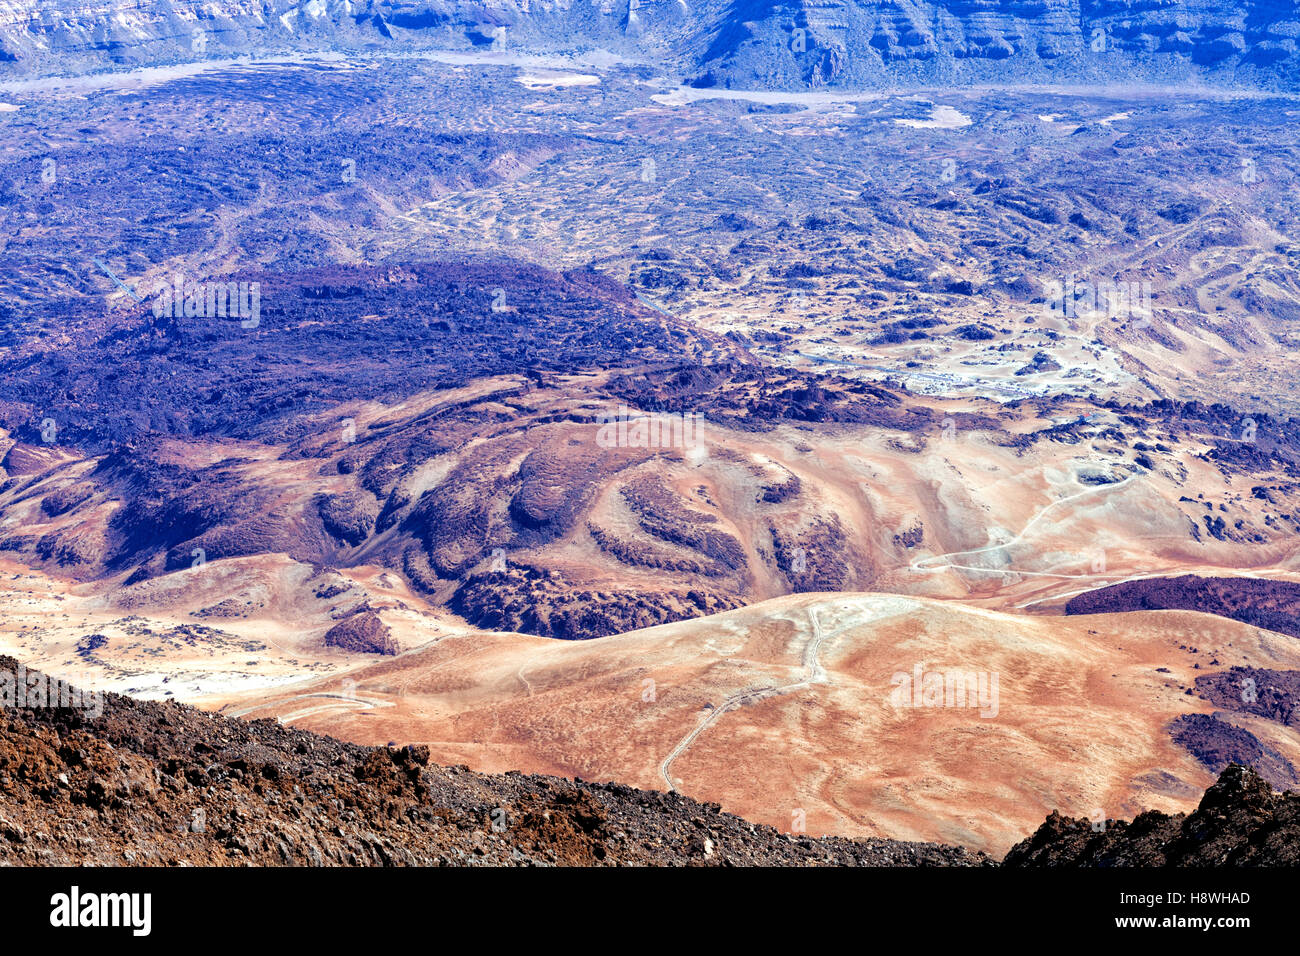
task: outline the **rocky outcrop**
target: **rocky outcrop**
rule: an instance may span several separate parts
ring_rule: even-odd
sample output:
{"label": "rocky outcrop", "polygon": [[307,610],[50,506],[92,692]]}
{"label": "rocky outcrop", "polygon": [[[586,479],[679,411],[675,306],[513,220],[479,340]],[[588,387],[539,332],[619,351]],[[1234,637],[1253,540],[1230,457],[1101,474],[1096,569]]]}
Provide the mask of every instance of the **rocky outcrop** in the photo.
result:
{"label": "rocky outcrop", "polygon": [[1142,867],[1191,866],[1195,867],[1294,866],[1300,864],[1300,792],[1275,793],[1266,781],[1253,770],[1234,764],[1227,767],[1191,815],[1170,815],[1150,810],[1130,821],[1090,821],[1065,818],[1054,812],[1031,837],[1015,845],[1004,858],[1004,865],[1014,867]]}
{"label": "rocky outcrop", "polygon": [[1300,720],[1300,672],[1250,667],[1234,666],[1227,670],[1199,676],[1195,682],[1196,693],[1216,706],[1242,713],[1257,715],[1285,726],[1295,726]]}
{"label": "rocky outcrop", "polygon": [[1174,719],[1169,728],[1174,742],[1184,747],[1208,769],[1216,773],[1233,764],[1247,764],[1255,768],[1259,775],[1270,784],[1280,787],[1290,787],[1299,782],[1293,765],[1285,757],[1248,730],[1231,724],[1216,714],[1186,714]]}
{"label": "rocky outcrop", "polygon": [[751,0],[739,0],[729,7],[730,16],[709,47],[695,83],[701,86],[851,86],[903,80],[930,83],[990,82],[1073,80],[1112,82],[1116,76],[1167,82],[1174,77],[1213,77],[1225,82],[1295,87],[1300,19],[1292,4],[1271,0],[1232,3],[1203,0],[1191,3],[1110,3],[1105,0],[1047,0],[1033,4],[1002,0],[980,3],[951,2],[903,3],[893,0],[867,2],[797,3],[777,8]]}
{"label": "rocky outcrop", "polygon": [[1070,599],[1065,606],[1065,614],[1111,613],[1140,610],[1174,609],[1198,611],[1217,615],[1300,638],[1300,583],[1259,578],[1215,578],[1185,575],[1171,578],[1152,578],[1125,582],[1087,592]]}
{"label": "rocky outcrop", "polygon": [[561,571],[518,564],[502,570],[470,575],[452,594],[447,606],[475,626],[488,630],[513,631],[568,640],[591,639],[727,611],[743,605],[743,600],[726,593],[701,588],[667,588],[657,589],[610,586],[599,588],[583,587],[566,578]]}
{"label": "rocky outcrop", "polygon": [[368,653],[392,656],[398,653],[399,647],[390,630],[377,613],[371,610],[360,610],[348,616],[328,630],[324,636],[324,643],[328,646],[356,653]]}

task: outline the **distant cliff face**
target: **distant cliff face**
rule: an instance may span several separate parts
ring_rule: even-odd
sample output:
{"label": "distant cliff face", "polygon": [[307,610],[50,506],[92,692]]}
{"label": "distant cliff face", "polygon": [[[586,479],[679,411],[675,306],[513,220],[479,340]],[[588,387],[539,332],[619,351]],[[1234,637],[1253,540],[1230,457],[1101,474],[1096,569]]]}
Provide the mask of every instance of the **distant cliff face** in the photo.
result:
{"label": "distant cliff face", "polygon": [[1202,81],[1215,84],[1290,89],[1300,87],[1300,8],[1291,0],[760,0],[305,0],[0,0],[0,71],[27,76],[294,50],[526,49],[569,52],[598,47],[656,60],[698,85],[793,89],[891,84],[1162,82]]}
{"label": "distant cliff face", "polygon": [[495,12],[482,5],[457,2],[354,2],[347,0],[33,0],[0,0],[0,68],[19,73],[60,73],[125,66],[181,62],[254,53],[311,50],[392,49],[490,44],[495,27],[538,18],[558,6],[554,3],[492,5]]}
{"label": "distant cliff face", "polygon": [[1237,85],[1294,88],[1300,81],[1300,15],[1295,0],[938,0],[798,0],[788,3],[765,0],[735,0],[701,58],[695,85],[776,86],[856,86],[905,81],[926,83],[1155,82],[1195,79]]}

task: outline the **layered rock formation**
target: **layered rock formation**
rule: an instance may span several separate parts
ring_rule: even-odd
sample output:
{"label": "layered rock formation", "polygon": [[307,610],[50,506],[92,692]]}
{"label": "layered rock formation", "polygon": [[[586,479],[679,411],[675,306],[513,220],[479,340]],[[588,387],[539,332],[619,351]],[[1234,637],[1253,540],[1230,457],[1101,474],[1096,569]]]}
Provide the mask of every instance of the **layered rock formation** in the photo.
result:
{"label": "layered rock formation", "polygon": [[1294,85],[1300,20],[1293,5],[1269,0],[1236,4],[1208,2],[1180,3],[1137,2],[1109,3],[1098,0],[1043,0],[1037,3],[1008,0],[946,0],[932,3],[852,2],[774,4],[744,0],[730,6],[727,18],[702,59],[697,85],[847,86],[904,80],[923,82],[1166,81],[1173,76],[1199,76],[1233,83]]}
{"label": "layered rock formation", "polygon": [[915,81],[927,83],[1092,81],[1205,79],[1215,83],[1295,87],[1300,16],[1286,0],[1159,2],[1155,0],[946,0],[924,3],[878,0],[773,3],[769,0],[713,0],[693,5],[681,0],[589,0],[422,3],[333,0],[199,3],[195,0],[15,0],[0,8],[0,64],[19,73],[61,72],[289,50],[522,49],[572,52],[598,47],[657,60],[705,85],[792,89]]}

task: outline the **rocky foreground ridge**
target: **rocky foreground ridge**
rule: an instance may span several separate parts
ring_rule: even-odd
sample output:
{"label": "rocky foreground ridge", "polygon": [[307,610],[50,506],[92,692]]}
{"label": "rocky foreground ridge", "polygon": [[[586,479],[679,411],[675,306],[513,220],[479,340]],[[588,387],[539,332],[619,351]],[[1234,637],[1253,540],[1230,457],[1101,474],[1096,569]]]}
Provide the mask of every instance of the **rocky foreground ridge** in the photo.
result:
{"label": "rocky foreground ridge", "polygon": [[[243,722],[170,702],[158,704],[107,693],[99,717],[92,708],[3,708],[0,712],[0,862],[16,865],[761,865],[991,866],[989,857],[956,847],[885,840],[816,839],[788,836],[677,794],[516,773],[490,775],[430,763],[427,746],[369,748],[282,726],[273,720]],[[0,690],[20,682],[16,660],[0,656]]]}
{"label": "rocky foreground ridge", "polygon": [[[0,709],[0,863],[15,865],[687,865],[997,866],[989,856],[959,847],[878,839],[813,838],[779,833],[678,794],[517,773],[490,775],[432,764],[427,746],[364,747],[283,726],[272,720],[245,722],[171,702],[147,702],[112,694],[80,707],[11,707],[16,689],[41,677],[0,656],[0,686],[6,706]],[[1003,866],[1295,865],[1300,859],[1300,793],[1276,794],[1254,771],[1232,764],[1189,816],[1143,812],[1133,822],[1108,821],[1104,829],[1053,813],[1036,833],[1009,851]]]}
{"label": "rocky foreground ridge", "polygon": [[1170,815],[1154,811],[1144,812],[1131,821],[1110,821],[1095,828],[1089,821],[1064,818],[1054,811],[1034,835],[1013,847],[1002,861],[1004,866],[1111,867],[1185,867],[1300,866],[1300,792],[1276,793],[1255,770],[1231,763],[1207,791],[1194,813]]}

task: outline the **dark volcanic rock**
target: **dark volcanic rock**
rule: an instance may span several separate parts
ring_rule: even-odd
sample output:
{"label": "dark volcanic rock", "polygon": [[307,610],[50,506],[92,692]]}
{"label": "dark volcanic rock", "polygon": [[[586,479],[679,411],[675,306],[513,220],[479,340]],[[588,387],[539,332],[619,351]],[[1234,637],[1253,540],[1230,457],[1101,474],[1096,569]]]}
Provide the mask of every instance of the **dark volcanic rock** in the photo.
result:
{"label": "dark volcanic rock", "polygon": [[1054,811],[1031,837],[1015,845],[1004,858],[1003,865],[1014,867],[1078,867],[1101,866],[1142,867],[1173,866],[1214,867],[1243,866],[1295,866],[1300,864],[1300,792],[1274,793],[1265,779],[1252,770],[1235,764],[1227,767],[1192,814],[1170,816],[1153,810],[1140,814],[1132,822],[1108,821],[1097,829],[1089,821],[1064,818]]}
{"label": "dark volcanic rock", "polygon": [[397,642],[392,638],[390,629],[374,611],[360,611],[349,616],[329,629],[324,636],[325,645],[359,653],[372,653],[384,655],[397,655],[399,648]]}
{"label": "dark volcanic rock", "polygon": [[1194,686],[1200,696],[1219,707],[1244,713],[1256,714],[1286,726],[1293,726],[1300,723],[1300,671],[1284,671],[1238,666],[1225,671],[1199,676]]}
{"label": "dark volcanic rock", "polygon": [[578,586],[564,577],[560,571],[515,564],[504,570],[470,575],[452,594],[447,607],[482,629],[512,631],[570,640],[591,639],[731,610],[743,605],[743,601],[725,592],[683,587],[657,589],[624,587],[590,588]]}
{"label": "dark volcanic rock", "polygon": [[1060,370],[1063,367],[1046,352],[1037,352],[1030,362],[1023,366],[1014,373],[1018,376],[1036,374]]}
{"label": "dark volcanic rock", "polygon": [[953,329],[952,334],[959,338],[972,341],[987,341],[994,338],[994,331],[983,324],[969,323]]}
{"label": "dark volcanic rock", "polygon": [[860,423],[911,431],[932,427],[933,410],[907,401],[905,393],[869,383],[772,368],[731,360],[703,367],[696,365],[657,369],[651,372],[618,375],[611,378],[608,391],[640,409],[674,412],[692,412],[734,428],[749,430],[768,428],[780,421]]}
{"label": "dark volcanic rock", "polygon": [[456,388],[478,378],[537,370],[565,371],[680,360],[702,336],[639,304],[624,287],[589,269],[560,273],[515,262],[482,262],[322,268],[286,273],[249,273],[219,278],[259,286],[259,306],[256,318],[155,315],[152,302],[120,317],[93,316],[67,325],[73,343],[7,356],[0,364],[0,401],[8,404],[17,433],[33,446],[41,444],[41,424],[47,417],[58,422],[60,442],[94,450],[128,447],[153,435],[235,437],[282,441],[305,435],[314,427],[310,416],[350,400],[401,399],[421,389]]}
{"label": "dark volcanic rock", "polygon": [[[516,773],[489,775],[435,764],[428,746],[375,748],[353,745],[265,720],[246,722],[170,702],[148,702],[106,693],[99,707],[0,708],[0,863],[16,865],[310,865],[321,866],[466,865],[708,865],[993,866],[991,858],[957,847],[879,839],[813,838],[783,834],[674,793]],[[1300,864],[1300,793],[1275,794],[1258,774],[1236,765],[1227,768],[1191,816],[1144,812],[1131,823],[1110,820],[1103,831],[1053,813],[1038,831],[1007,853],[1007,866],[1263,866]],[[0,656],[0,683],[18,680],[18,662]]]}
{"label": "dark volcanic rock", "polygon": [[1241,763],[1255,767],[1261,777],[1278,787],[1288,787],[1297,783],[1295,768],[1285,757],[1263,743],[1251,732],[1226,722],[1216,714],[1187,714],[1174,719],[1169,728],[1174,741],[1184,747],[1213,772],[1219,772],[1228,765]]}
{"label": "dark volcanic rock", "polygon": [[1248,578],[1204,578],[1192,575],[1171,578],[1154,578],[1121,583],[1075,596],[1065,606],[1065,614],[1109,613],[1137,610],[1172,609],[1204,611],[1300,638],[1300,583]]}

